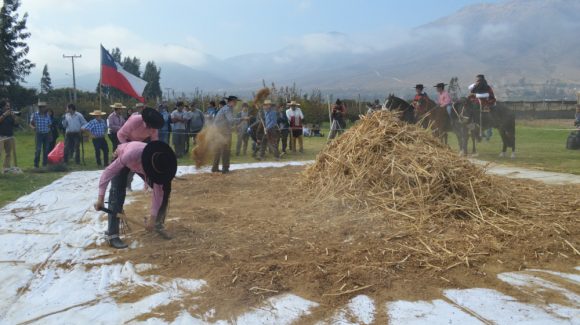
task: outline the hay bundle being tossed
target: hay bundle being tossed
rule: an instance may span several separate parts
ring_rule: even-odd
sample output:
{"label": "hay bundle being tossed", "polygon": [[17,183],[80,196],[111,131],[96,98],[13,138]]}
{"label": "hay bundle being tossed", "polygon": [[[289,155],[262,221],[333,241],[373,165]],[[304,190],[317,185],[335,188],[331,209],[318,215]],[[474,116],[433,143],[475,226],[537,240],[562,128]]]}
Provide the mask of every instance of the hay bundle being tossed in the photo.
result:
{"label": "hay bundle being tossed", "polygon": [[400,121],[397,115],[389,112],[378,112],[369,117],[363,117],[361,121],[319,154],[314,165],[308,168],[305,173],[307,185],[323,196],[334,196],[349,199],[363,207],[374,207],[394,211],[406,217],[437,216],[480,217],[483,210],[506,211],[510,206],[510,193],[502,182],[498,182],[491,176],[485,174],[485,170],[471,163],[442,144],[425,129]]}
{"label": "hay bundle being tossed", "polygon": [[[225,132],[214,125],[210,124],[206,124],[196,138],[197,145],[192,151],[192,158],[197,168],[201,168],[203,166],[208,164],[213,158],[219,148],[227,144],[229,139],[225,136]],[[270,94],[269,88],[261,88],[256,94],[254,100],[254,106],[257,112],[258,107]],[[252,112],[251,115],[256,115],[256,112]]]}

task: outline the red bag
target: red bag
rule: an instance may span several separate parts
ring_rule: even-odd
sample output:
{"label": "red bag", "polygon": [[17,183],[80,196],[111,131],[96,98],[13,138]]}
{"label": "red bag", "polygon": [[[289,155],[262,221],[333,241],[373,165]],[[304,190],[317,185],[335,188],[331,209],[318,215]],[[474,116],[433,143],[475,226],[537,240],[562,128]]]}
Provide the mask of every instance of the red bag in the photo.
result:
{"label": "red bag", "polygon": [[48,155],[48,162],[51,164],[59,164],[63,162],[64,158],[64,144],[62,141],[57,143],[55,147]]}

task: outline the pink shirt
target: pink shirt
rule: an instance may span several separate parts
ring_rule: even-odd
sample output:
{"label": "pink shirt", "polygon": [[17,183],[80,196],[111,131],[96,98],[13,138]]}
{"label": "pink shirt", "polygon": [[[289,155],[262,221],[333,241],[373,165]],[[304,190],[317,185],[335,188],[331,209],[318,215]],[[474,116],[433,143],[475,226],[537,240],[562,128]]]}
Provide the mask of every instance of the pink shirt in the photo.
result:
{"label": "pink shirt", "polygon": [[[117,158],[105,169],[100,178],[99,183],[99,195],[104,195],[107,187],[112,178],[118,174],[125,167],[138,174],[145,175],[142,164],[141,158],[143,150],[147,144],[142,142],[135,141],[127,143],[120,144],[117,149]],[[154,183],[153,186],[153,193],[151,209],[151,215],[156,217],[162,203],[164,194],[162,185]]]}
{"label": "pink shirt", "polygon": [[439,94],[438,101],[439,106],[440,106],[444,107],[452,104],[452,101],[450,96],[448,92],[446,91],[444,91]]}
{"label": "pink shirt", "polygon": [[125,143],[133,141],[143,141],[150,137],[152,141],[158,140],[158,130],[147,127],[141,115],[131,115],[124,125],[121,127],[117,133],[118,138],[120,143]]}

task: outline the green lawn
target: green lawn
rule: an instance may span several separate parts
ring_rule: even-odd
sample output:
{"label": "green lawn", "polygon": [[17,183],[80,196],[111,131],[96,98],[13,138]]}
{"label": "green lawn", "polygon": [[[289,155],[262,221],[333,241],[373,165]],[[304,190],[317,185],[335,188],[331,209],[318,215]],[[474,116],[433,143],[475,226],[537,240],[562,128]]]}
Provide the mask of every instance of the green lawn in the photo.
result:
{"label": "green lawn", "polygon": [[[516,159],[508,158],[511,152],[509,148],[505,158],[498,158],[502,147],[501,139],[496,129],[490,141],[476,144],[479,155],[478,159],[517,166],[527,167],[544,170],[576,174],[580,174],[580,151],[572,150],[567,150],[565,146],[567,137],[571,131],[557,130],[563,127],[552,125],[537,126],[526,126],[519,122],[516,128]],[[449,136],[451,148],[456,149],[458,148],[455,135],[451,134]],[[469,152],[471,152],[471,140],[469,146]]]}
{"label": "green lawn", "polygon": [[[491,142],[482,142],[477,145],[479,153],[479,159],[500,163],[575,174],[580,174],[579,151],[565,150],[566,139],[570,131],[551,130],[563,127],[556,124],[545,124],[533,125],[523,122],[518,122],[516,134],[517,159],[503,158],[497,158],[501,148],[501,140],[495,129]],[[0,175],[0,206],[36,189],[46,185],[65,174],[65,172],[37,171],[33,170],[34,138],[32,132],[21,132],[16,135],[18,164],[24,170],[24,174],[18,175]],[[304,138],[305,154],[289,153],[282,160],[309,160],[314,159],[316,155],[326,143],[326,137],[319,138]],[[85,165],[78,166],[73,164],[69,167],[69,171],[80,170],[97,170],[92,142],[85,142]],[[244,163],[257,161],[249,155],[235,157],[235,146],[236,140],[234,136],[232,151],[232,163]],[[189,157],[184,157],[179,160],[179,165],[191,165],[192,163]],[[450,145],[453,150],[457,148],[456,140],[454,135],[450,135]]]}

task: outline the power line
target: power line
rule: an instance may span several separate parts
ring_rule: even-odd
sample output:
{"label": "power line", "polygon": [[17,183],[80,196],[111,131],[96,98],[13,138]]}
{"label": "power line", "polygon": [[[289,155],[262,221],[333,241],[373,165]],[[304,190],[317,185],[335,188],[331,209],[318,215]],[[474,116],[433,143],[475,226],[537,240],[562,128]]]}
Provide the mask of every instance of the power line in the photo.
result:
{"label": "power line", "polygon": [[82,55],[68,55],[68,56],[63,54],[63,58],[70,58],[71,60],[72,65],[73,81],[73,86],[74,94],[73,101],[76,105],[77,99],[76,82],[75,67],[74,60],[77,58],[82,58]]}

